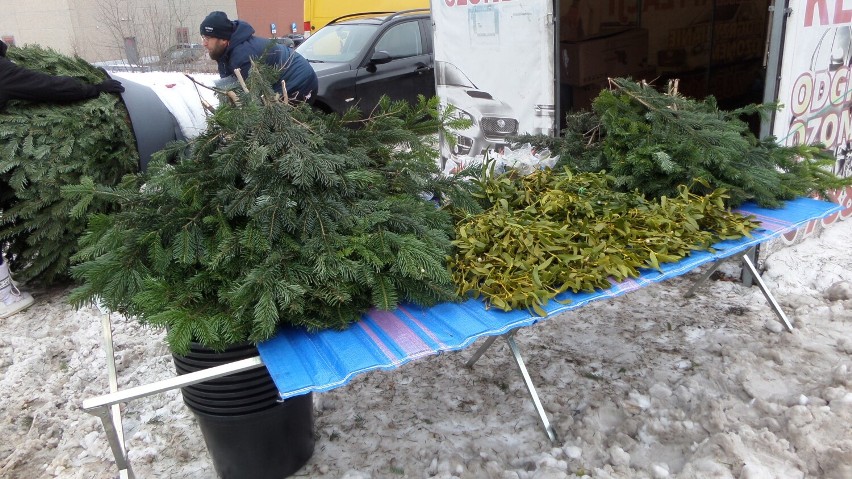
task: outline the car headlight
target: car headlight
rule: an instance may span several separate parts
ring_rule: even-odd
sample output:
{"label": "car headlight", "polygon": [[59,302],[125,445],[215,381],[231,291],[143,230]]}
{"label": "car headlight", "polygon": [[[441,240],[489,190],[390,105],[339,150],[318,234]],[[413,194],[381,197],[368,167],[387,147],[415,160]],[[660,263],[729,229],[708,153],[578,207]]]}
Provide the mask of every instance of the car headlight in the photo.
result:
{"label": "car headlight", "polygon": [[456,108],[450,115],[458,119],[467,120],[471,122],[471,124],[475,124],[474,117],[469,113],[462,109]]}

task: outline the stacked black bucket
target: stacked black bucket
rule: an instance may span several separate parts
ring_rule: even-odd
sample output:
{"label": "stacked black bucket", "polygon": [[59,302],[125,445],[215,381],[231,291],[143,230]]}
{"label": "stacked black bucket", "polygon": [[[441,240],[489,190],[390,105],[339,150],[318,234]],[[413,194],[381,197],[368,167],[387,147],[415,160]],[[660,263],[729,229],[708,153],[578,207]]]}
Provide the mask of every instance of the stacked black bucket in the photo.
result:
{"label": "stacked black bucket", "polygon": [[[314,450],[312,393],[281,400],[277,389],[265,366],[182,388],[183,401],[194,414],[199,424],[218,476],[222,479],[280,479],[292,475],[308,461]],[[184,374],[257,356],[257,350],[252,344],[240,344],[223,351],[214,351],[194,343],[186,356],[173,356],[178,374]]]}

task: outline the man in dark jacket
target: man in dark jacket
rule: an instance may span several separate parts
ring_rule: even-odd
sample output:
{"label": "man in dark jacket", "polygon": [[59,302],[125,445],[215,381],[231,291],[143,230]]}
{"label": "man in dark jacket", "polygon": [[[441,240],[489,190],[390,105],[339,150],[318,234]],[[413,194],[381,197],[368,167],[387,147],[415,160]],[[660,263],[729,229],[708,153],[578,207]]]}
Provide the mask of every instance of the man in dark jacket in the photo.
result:
{"label": "man in dark jacket", "polygon": [[[35,102],[68,102],[96,97],[101,93],[120,93],[125,90],[119,81],[108,79],[96,85],[89,84],[72,77],[50,75],[21,67],[6,58],[7,45],[0,40],[0,113],[4,108],[9,100],[25,100]],[[29,307],[34,301],[30,294],[19,290],[16,283],[12,280],[8,265],[4,260],[0,250],[0,319],[6,318]]]}
{"label": "man in dark jacket", "polygon": [[0,40],[0,111],[2,111],[9,100],[24,100],[36,102],[68,102],[97,97],[101,93],[120,93],[125,90],[118,80],[107,79],[100,83],[93,85],[69,76],[54,76],[20,67],[5,57],[8,46]]}
{"label": "man in dark jacket", "polygon": [[318,87],[318,79],[309,62],[299,54],[283,45],[277,44],[269,40],[253,36],[255,31],[251,25],[241,20],[230,21],[224,12],[214,11],[207,16],[201,24],[200,29],[204,45],[212,59],[217,61],[220,77],[225,78],[234,74],[235,70],[239,69],[243,78],[247,78],[252,60],[260,60],[280,70],[280,76],[273,88],[277,93],[282,93],[281,81],[285,82],[287,93],[290,99],[312,103]]}

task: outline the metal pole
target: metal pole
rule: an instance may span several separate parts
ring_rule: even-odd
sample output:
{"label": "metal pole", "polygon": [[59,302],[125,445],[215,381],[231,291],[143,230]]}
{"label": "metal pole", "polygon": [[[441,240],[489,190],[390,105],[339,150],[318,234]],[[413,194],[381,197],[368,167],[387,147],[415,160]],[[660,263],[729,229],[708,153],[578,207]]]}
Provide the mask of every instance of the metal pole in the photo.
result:
{"label": "metal pole", "polygon": [[209,380],[265,366],[259,356],[249,358],[163,380],[84,400],[82,406],[85,411],[96,414],[95,409],[120,403],[174,389],[188,386]]}
{"label": "metal pole", "polygon": [[554,82],[554,116],[553,137],[562,137],[561,128],[562,118],[567,114],[562,109],[562,95],[561,91],[562,87],[561,50],[560,42],[561,26],[560,1],[552,0],[553,22],[553,38],[552,42],[553,48]]}
{"label": "metal pole", "polygon": [[480,358],[485,352],[494,342],[498,336],[490,336],[477,350],[474,354],[468,361],[465,365],[466,367],[471,368]]}
{"label": "metal pole", "polygon": [[545,430],[551,442],[556,443],[558,439],[555,431],[549,421],[545,411],[540,401],[534,386],[525,365],[519,349],[513,338],[513,333],[509,333],[504,336],[509,345],[519,369],[533,401],[535,407],[543,424]]}
{"label": "metal pole", "polygon": [[[546,432],[552,443],[556,443],[558,439],[555,431],[548,419],[525,365],[519,349],[513,338],[514,331],[502,335],[507,342],[533,401],[536,410],[540,417]],[[478,360],[491,346],[499,336],[490,336],[477,350],[465,366],[471,369]]]}
{"label": "metal pole", "polygon": [[713,63],[713,51],[715,43],[715,35],[716,17],[717,1],[713,0],[711,3],[711,12],[710,25],[708,33],[708,53],[707,68],[705,74],[705,92],[709,92],[710,90],[711,79]]}
{"label": "metal pole", "polygon": [[683,296],[687,298],[693,297],[698,288],[703,285],[710,276],[720,267],[724,260],[713,263],[711,267],[697,280],[693,284],[689,290]]}
{"label": "metal pole", "polygon": [[785,314],[773,296],[760,276],[756,268],[747,255],[742,256],[743,261],[753,274],[756,281],[764,296],[770,304],[771,307],[781,321],[789,332],[793,332],[793,327]]}
{"label": "metal pole", "polygon": [[[769,47],[767,57],[763,103],[774,103],[777,99],[780,78],[780,72],[782,57],[782,49],[784,41],[785,20],[791,11],[788,7],[788,0],[776,0],[769,9],[772,15],[771,30],[769,38]],[[770,135],[775,113],[761,120],[760,138],[764,138]]]}
{"label": "metal pole", "polygon": [[126,454],[120,431],[113,422],[110,412],[110,406],[100,406],[88,411],[89,413],[98,417],[101,421],[107,436],[108,442],[115,458],[116,465],[120,472],[125,471],[129,479],[135,479],[130,463],[127,460]]}
{"label": "metal pole", "polygon": [[[101,419],[107,432],[109,442],[120,471],[125,471],[129,479],[134,479],[134,474],[128,459],[120,408],[119,404],[115,404],[110,407],[110,414],[101,413],[102,407],[98,411],[98,415]],[[102,326],[103,346],[105,350],[110,393],[118,392],[117,377],[115,364],[114,347],[110,316],[110,312],[101,312]],[[106,421],[110,421],[107,427]]]}
{"label": "metal pole", "polygon": [[793,327],[789,320],[761,277],[751,258],[754,254],[754,247],[744,252],[718,261],[694,283],[683,297],[693,297],[696,291],[717,269],[723,262],[732,259],[741,259],[744,269],[748,271],[760,289],[773,311],[785,326],[788,331],[792,332]]}

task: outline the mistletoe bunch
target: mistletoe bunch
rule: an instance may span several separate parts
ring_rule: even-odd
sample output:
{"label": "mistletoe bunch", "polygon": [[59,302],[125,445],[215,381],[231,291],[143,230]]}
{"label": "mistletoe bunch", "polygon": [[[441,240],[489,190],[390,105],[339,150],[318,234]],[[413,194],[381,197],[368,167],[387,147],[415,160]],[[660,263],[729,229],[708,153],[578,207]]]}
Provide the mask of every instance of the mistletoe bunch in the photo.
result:
{"label": "mistletoe bunch", "polygon": [[720,189],[702,197],[689,192],[687,186],[681,187],[677,196],[650,200],[635,192],[621,193],[613,191],[613,177],[600,173],[573,173],[566,169],[541,170],[527,176],[519,176],[511,172],[500,175],[483,175],[476,183],[476,194],[486,206],[485,212],[463,217],[457,224],[456,252],[449,263],[461,295],[482,296],[486,303],[503,310],[527,308],[542,316],[546,314],[542,306],[562,292],[590,291],[611,286],[610,280],[617,281],[639,276],[641,268],[659,268],[662,262],[677,262],[694,250],[706,250],[719,240],[740,238],[756,227],[756,223],[727,209],[724,204],[725,192]]}

